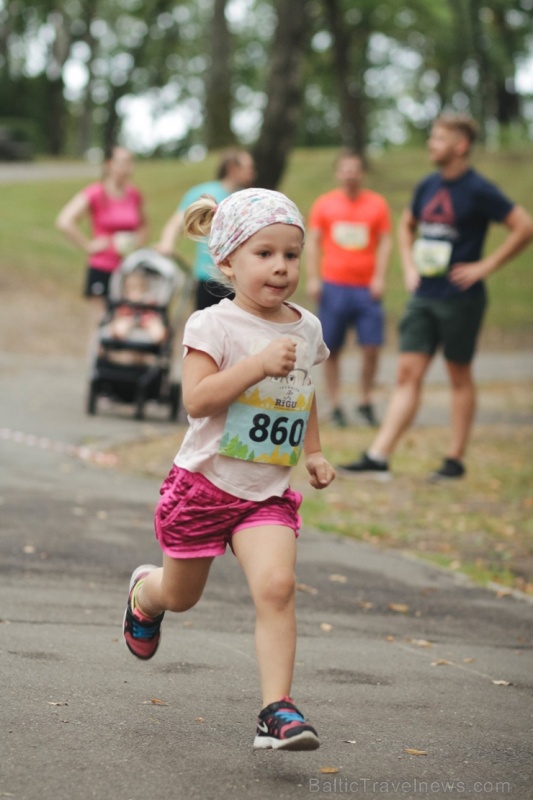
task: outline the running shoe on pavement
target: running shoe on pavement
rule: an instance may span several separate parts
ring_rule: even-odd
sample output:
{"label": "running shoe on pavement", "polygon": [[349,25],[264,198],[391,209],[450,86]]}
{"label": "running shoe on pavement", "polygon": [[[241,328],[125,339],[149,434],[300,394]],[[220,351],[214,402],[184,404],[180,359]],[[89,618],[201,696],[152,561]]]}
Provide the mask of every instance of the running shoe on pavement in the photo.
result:
{"label": "running shoe on pavement", "polygon": [[258,718],[256,735],[253,746],[254,749],[279,749],[295,751],[302,750],[313,750],[319,748],[319,740],[315,729],[308,723],[289,697],[282,697],[279,701],[269,705],[261,711]]}
{"label": "running shoe on pavement", "polygon": [[158,648],[161,637],[160,627],[164,616],[164,612],[154,618],[145,617],[137,608],[132,607],[135,592],[139,585],[151,571],[158,568],[153,565],[140,565],[133,573],[130,580],[128,600],[124,618],[123,631],[126,645],[132,654],[143,661],[152,658]]}

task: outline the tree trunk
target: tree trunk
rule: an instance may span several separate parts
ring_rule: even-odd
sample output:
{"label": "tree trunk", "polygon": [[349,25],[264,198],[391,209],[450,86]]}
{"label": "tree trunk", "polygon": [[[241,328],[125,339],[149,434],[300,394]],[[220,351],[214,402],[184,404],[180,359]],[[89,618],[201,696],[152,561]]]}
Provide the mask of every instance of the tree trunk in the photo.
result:
{"label": "tree trunk", "polygon": [[209,150],[222,148],[235,143],[235,138],[230,126],[232,101],[231,94],[231,70],[230,66],[231,50],[231,39],[225,15],[227,0],[214,0],[214,10],[211,34],[211,64],[208,76],[205,108],[206,130],[206,143]]}
{"label": "tree trunk", "polygon": [[94,103],[92,97],[92,91],[94,80],[93,66],[96,56],[96,41],[91,31],[91,26],[97,12],[98,6],[98,0],[85,0],[82,4],[82,18],[86,29],[80,39],[86,43],[90,52],[90,56],[87,63],[88,72],[89,76],[83,99],[83,109],[78,121],[75,147],[78,156],[84,156],[92,143],[93,127],[93,119]]}
{"label": "tree trunk", "polygon": [[340,127],[340,136],[343,146],[364,155],[368,136],[364,89],[364,76],[368,38],[362,30],[363,36],[358,36],[358,50],[360,54],[358,70],[354,69],[352,65],[351,52],[354,47],[354,35],[350,33],[343,19],[343,13],[337,0],[324,0],[325,7],[334,44],[334,64],[339,95]]}
{"label": "tree trunk", "polygon": [[453,95],[459,90],[467,93],[471,107],[473,106],[472,95],[472,90],[464,86],[462,76],[464,65],[472,55],[470,13],[469,9],[465,4],[464,0],[448,0],[448,4],[451,14],[451,52],[440,58],[437,67],[443,87],[442,91],[439,90],[443,109],[452,105]]}
{"label": "tree trunk", "polygon": [[496,79],[496,113],[499,124],[506,126],[522,120],[522,96],[516,91],[515,80],[515,44],[506,14],[503,9],[493,10],[494,28],[495,34],[500,45],[503,58],[502,58]]}
{"label": "tree trunk", "polygon": [[67,117],[68,113],[64,92],[63,69],[70,53],[71,37],[67,18],[61,8],[61,4],[57,3],[53,9],[54,13],[54,20],[53,25],[55,35],[49,53],[49,62],[47,71],[48,81],[46,85],[46,101],[47,115],[45,126],[47,141],[47,150],[50,154],[55,156],[63,154],[66,148]]}
{"label": "tree trunk", "polygon": [[494,94],[494,77],[488,55],[486,42],[482,28],[480,17],[481,3],[477,0],[469,0],[468,4],[472,36],[472,53],[477,65],[479,79],[477,90],[472,98],[474,114],[480,124],[480,141],[486,141],[487,125],[491,117],[495,117],[495,112],[493,100]]}
{"label": "tree trunk", "polygon": [[56,78],[48,80],[46,84],[46,104],[47,114],[45,121],[46,153],[55,156],[63,155],[65,149],[66,126],[67,112],[64,96],[64,85],[62,77],[60,76]]}
{"label": "tree trunk", "polygon": [[257,172],[256,184],[262,187],[274,189],[281,180],[289,153],[294,143],[300,118],[302,94],[302,81],[301,64],[305,44],[307,0],[276,0],[278,22],[271,49],[270,68],[266,89],[268,97],[259,138],[254,148]]}
{"label": "tree trunk", "polygon": [[121,126],[121,119],[117,110],[118,100],[128,92],[128,84],[119,87],[111,86],[110,97],[107,106],[107,116],[102,133],[102,145],[105,152],[118,143]]}

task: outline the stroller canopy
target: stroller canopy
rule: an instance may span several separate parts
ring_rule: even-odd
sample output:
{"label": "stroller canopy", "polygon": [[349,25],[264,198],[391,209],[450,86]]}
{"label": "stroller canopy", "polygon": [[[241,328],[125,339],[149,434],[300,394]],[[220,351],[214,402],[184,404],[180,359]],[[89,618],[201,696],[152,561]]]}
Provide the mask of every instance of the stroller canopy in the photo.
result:
{"label": "stroller canopy", "polygon": [[123,286],[125,278],[136,270],[142,271],[150,280],[150,293],[155,303],[162,306],[167,306],[174,294],[185,286],[186,276],[173,260],[150,248],[143,248],[133,252],[124,259],[117,270],[112,274],[109,291],[109,301],[118,303],[123,297]]}

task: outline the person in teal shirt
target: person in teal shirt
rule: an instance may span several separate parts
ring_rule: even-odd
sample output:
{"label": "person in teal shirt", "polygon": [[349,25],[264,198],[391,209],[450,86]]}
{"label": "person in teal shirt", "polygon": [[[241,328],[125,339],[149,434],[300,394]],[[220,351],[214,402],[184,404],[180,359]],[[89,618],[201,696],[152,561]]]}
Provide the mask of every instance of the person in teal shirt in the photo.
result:
{"label": "person in teal shirt", "polygon": [[[239,149],[232,149],[222,152],[216,179],[193,186],[183,196],[176,211],[164,227],[157,249],[165,255],[170,256],[174,254],[176,244],[183,230],[184,213],[189,206],[203,195],[211,195],[218,203],[237,190],[250,187],[255,177],[255,165],[252,157],[247,151]],[[213,278],[213,264],[206,242],[198,241],[196,247],[193,270],[196,281],[195,308],[199,310],[215,304],[228,295],[228,290]]]}

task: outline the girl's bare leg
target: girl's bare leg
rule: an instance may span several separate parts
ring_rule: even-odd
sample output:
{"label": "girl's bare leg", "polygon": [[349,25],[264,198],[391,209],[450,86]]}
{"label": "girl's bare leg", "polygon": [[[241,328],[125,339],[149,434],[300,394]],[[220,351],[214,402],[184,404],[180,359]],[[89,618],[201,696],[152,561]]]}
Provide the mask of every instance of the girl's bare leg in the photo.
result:
{"label": "girl's bare leg", "polygon": [[238,531],[233,537],[234,552],[245,573],[256,610],[256,630],[255,643],[263,696],[263,707],[290,695],[294,668],[296,644],[295,585],[296,538],[293,529],[280,526],[262,526]]}
{"label": "girl's bare leg", "polygon": [[164,554],[163,559],[163,567],[150,572],[140,584],[135,596],[135,604],[139,611],[145,616],[154,618],[164,611],[168,610],[177,612],[184,611],[194,606],[200,598],[206,583],[213,558],[174,559]]}

